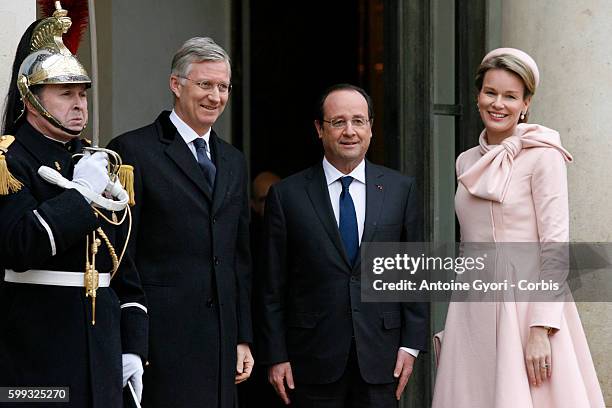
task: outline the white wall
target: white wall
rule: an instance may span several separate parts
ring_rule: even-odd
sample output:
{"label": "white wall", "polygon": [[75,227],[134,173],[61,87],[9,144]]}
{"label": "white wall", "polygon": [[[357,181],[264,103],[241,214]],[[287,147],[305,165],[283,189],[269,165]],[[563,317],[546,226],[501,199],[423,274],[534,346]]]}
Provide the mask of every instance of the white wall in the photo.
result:
{"label": "white wall", "polygon": [[[230,2],[221,0],[114,0],[112,4],[112,132],[114,136],[126,131],[151,123],[161,111],[172,107],[172,100],[168,85],[168,81],[172,56],[186,39],[196,36],[210,36],[230,54],[231,25]],[[214,127],[228,141],[231,137],[231,97],[230,103]]]}
{"label": "white wall", "polygon": [[0,96],[0,117],[4,114],[5,98],[8,91],[8,84],[10,80],[12,66],[16,48],[22,35],[25,30],[36,18],[36,0],[19,1],[0,0]]}

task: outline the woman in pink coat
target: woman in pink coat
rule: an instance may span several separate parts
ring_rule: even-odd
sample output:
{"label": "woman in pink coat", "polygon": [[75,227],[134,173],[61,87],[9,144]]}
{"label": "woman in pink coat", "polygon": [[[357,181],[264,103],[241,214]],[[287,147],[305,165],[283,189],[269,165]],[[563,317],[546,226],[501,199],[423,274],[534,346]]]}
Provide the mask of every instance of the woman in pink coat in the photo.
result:
{"label": "woman in pink coat", "polygon": [[[479,145],[462,153],[456,163],[458,186],[455,199],[456,212],[460,225],[462,242],[536,242],[545,243],[569,241],[569,220],[566,163],[572,161],[571,155],[562,147],[559,134],[555,131],[539,125],[526,123],[531,100],[539,81],[539,72],[535,61],[523,51],[502,47],[491,52],[483,59],[476,76],[478,92],[477,104],[485,128],[480,136]],[[450,302],[437,372],[433,408],[600,408],[605,406],[584,332],[574,302]]]}

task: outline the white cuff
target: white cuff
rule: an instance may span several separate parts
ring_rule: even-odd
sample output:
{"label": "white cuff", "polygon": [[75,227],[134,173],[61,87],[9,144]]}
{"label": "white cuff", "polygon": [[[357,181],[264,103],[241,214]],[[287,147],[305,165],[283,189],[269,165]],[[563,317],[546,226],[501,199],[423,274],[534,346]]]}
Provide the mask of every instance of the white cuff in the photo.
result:
{"label": "white cuff", "polygon": [[119,306],[122,309],[129,307],[136,307],[142,310],[146,313],[148,313],[148,312],[147,308],[143,305],[139,303],[135,302],[128,302],[130,303],[125,303]]}
{"label": "white cuff", "polygon": [[414,349],[406,347],[400,347],[400,350],[402,350],[410,354],[416,358],[417,358],[419,354],[419,350]]}

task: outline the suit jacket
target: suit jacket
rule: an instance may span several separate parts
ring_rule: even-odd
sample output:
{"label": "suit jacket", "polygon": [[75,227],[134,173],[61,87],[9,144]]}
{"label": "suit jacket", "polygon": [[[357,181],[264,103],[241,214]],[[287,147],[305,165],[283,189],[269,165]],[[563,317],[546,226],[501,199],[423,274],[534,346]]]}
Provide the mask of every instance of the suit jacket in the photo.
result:
{"label": "suit jacket", "polygon": [[169,119],[169,112],[162,112],[154,123],[142,128],[122,135],[111,141],[109,147],[120,153],[124,162],[134,166],[134,186],[135,190],[133,254],[149,303],[150,325],[150,343],[149,366],[145,368],[143,407],[232,407],[235,392],[236,344],[252,341],[250,313],[250,265],[248,224],[249,218],[246,163],[242,153],[221,139],[212,131],[210,141],[213,161],[217,169],[214,192],[211,196],[206,187],[204,175],[192,153]]}
{"label": "suit jacket", "polygon": [[[353,335],[361,374],[366,382],[374,384],[394,382],[393,371],[399,347],[403,346],[425,351],[428,340],[428,309],[426,304],[406,303],[362,303],[360,292],[360,261],[351,266],[345,252],[331,205],[323,168],[321,162],[272,186],[267,197],[265,212],[265,227],[267,262],[265,282],[262,286],[262,306],[263,320],[259,352],[259,364],[272,364],[287,361],[291,362],[294,379],[302,383],[323,384],[337,381],[345,371]],[[395,171],[366,162],[366,214],[362,242],[421,241],[421,226],[414,180]]]}
{"label": "suit jacket", "polygon": [[[125,256],[110,286],[97,289],[95,326],[91,325],[92,313],[91,299],[85,297],[85,288],[4,282],[4,268],[20,272],[33,269],[83,273],[85,269],[86,237],[100,226],[119,255],[126,238],[120,229],[95,216],[90,204],[74,189],[64,189],[47,182],[37,174],[41,165],[56,168],[66,179],[72,179],[74,166],[72,155],[81,152],[81,143],[77,140],[66,145],[43,136],[26,121],[19,129],[6,155],[7,165],[11,172],[23,185],[20,191],[0,196],[0,385],[5,386],[70,386],[70,402],[65,407],[121,407],[122,353],[135,353],[146,359],[148,320],[144,310],[130,305],[146,305],[144,293],[129,253]],[[96,269],[101,273],[109,273],[112,268],[110,250],[103,242],[96,255]]]}

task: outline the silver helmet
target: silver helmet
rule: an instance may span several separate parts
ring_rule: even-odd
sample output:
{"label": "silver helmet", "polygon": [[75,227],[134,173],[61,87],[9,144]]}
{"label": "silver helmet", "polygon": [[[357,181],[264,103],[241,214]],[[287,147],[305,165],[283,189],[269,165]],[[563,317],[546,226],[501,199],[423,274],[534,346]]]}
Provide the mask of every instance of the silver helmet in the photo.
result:
{"label": "silver helmet", "polygon": [[39,85],[60,84],[85,84],[89,88],[91,81],[84,67],[63,43],[62,35],[66,33],[72,24],[70,19],[67,15],[67,11],[62,9],[60,3],[56,2],[56,10],[51,17],[44,19],[35,27],[30,44],[30,53],[21,64],[17,80],[17,84],[22,100],[30,102],[34,108],[54,126],[72,135],[78,135],[83,131],[74,131],[63,126],[61,122],[46,110],[36,95],[32,92],[31,87]]}

